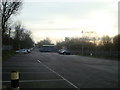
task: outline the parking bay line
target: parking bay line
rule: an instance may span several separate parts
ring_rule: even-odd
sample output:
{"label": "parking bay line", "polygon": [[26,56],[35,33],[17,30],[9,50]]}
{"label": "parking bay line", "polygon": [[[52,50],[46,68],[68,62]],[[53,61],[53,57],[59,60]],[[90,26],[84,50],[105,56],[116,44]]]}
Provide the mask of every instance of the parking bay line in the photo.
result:
{"label": "parking bay line", "polygon": [[48,69],[59,76],[64,80],[77,89],[80,90],[79,88],[69,81],[59,74],[44,64],[39,60],[36,60]]}
{"label": "parking bay line", "polygon": [[[49,73],[53,73],[51,72],[20,72],[20,74],[25,74],[32,73],[37,74],[35,73],[39,74],[39,73],[41,74],[44,73],[42,74],[47,73],[45,74]],[[7,74],[11,72],[2,72],[3,74]]]}
{"label": "parking bay line", "polygon": [[[49,80],[21,80],[18,82],[40,82],[53,81],[65,81],[62,79],[51,79]],[[12,82],[10,81],[0,81],[0,82],[7,83]]]}

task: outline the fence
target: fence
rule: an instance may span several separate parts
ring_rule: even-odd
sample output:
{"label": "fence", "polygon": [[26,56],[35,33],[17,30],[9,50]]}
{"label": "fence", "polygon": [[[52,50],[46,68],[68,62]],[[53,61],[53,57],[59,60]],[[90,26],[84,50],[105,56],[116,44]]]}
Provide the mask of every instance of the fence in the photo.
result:
{"label": "fence", "polygon": [[109,51],[97,50],[92,51],[88,50],[84,50],[82,55],[82,52],[81,50],[71,50],[72,53],[75,54],[81,55],[91,56],[91,55],[96,57],[100,57],[111,58],[120,59],[118,58],[119,56],[120,51],[116,51],[118,50],[114,51],[116,50],[112,51]]}
{"label": "fence", "polygon": [[3,45],[2,48],[2,50],[12,50],[13,48],[13,46],[9,45]]}

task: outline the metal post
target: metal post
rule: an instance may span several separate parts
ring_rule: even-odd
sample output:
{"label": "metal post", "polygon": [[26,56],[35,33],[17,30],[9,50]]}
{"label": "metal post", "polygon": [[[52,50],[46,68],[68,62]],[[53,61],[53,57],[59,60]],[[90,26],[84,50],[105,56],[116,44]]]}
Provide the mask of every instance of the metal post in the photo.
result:
{"label": "metal post", "polygon": [[11,90],[20,90],[19,85],[19,72],[13,71],[11,73]]}
{"label": "metal post", "polygon": [[11,49],[10,45],[11,47],[10,43],[10,40],[11,28],[9,28],[9,50]]}
{"label": "metal post", "polygon": [[83,48],[84,50],[83,42],[84,44],[83,35],[84,31],[80,32],[82,33],[82,56],[83,54]]}

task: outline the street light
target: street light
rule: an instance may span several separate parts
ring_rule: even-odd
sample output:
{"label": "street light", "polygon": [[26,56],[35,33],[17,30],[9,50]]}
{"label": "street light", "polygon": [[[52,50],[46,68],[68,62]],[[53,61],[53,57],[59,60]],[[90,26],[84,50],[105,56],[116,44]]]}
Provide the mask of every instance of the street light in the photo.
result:
{"label": "street light", "polygon": [[82,56],[83,54],[83,48],[84,50],[83,41],[83,35],[84,31],[80,32],[82,33]]}
{"label": "street light", "polygon": [[10,43],[10,40],[11,28],[9,28],[9,50],[11,49],[10,45],[11,47]]}

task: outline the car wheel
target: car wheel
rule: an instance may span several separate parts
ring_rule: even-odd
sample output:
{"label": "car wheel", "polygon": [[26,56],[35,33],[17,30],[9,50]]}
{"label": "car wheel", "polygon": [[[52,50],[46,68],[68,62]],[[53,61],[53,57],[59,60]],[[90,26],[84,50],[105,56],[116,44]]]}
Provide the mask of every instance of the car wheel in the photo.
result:
{"label": "car wheel", "polygon": [[63,53],[63,55],[66,55],[66,53]]}

